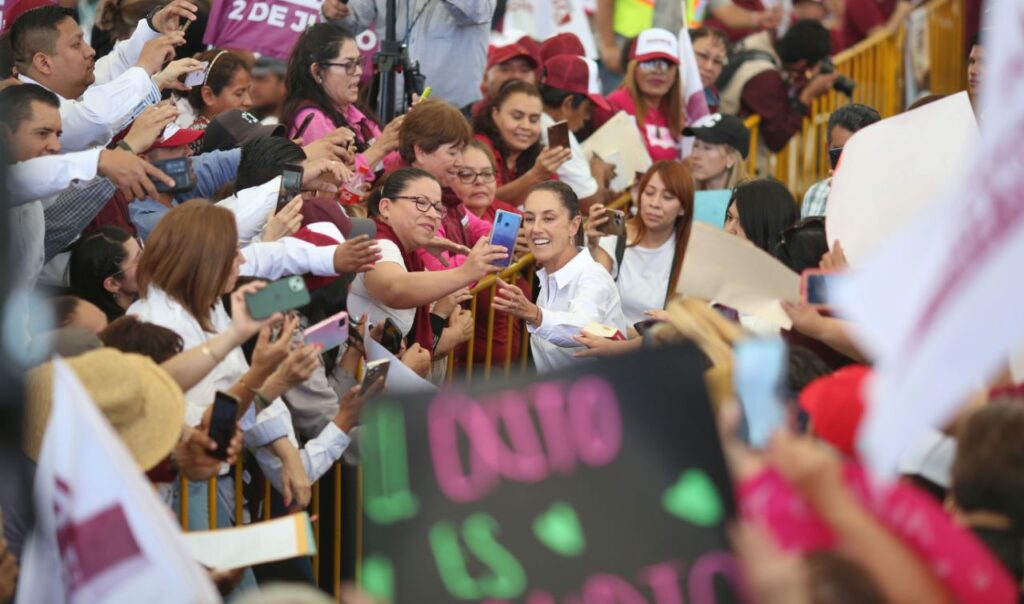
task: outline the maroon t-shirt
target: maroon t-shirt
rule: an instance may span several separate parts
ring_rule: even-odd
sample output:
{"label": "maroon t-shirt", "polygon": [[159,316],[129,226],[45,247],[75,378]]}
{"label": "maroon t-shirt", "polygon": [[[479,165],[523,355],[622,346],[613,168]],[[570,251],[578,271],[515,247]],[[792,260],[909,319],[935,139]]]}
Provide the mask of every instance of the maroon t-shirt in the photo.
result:
{"label": "maroon t-shirt", "polygon": [[897,0],[846,0],[842,31],[845,48],[849,48],[868,37],[870,31],[875,28],[884,25],[895,10]]}

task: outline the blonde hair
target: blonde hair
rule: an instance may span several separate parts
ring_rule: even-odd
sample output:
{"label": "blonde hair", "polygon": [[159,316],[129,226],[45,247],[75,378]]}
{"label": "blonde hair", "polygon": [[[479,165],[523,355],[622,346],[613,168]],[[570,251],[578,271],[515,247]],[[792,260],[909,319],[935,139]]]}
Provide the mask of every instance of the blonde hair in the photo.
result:
{"label": "blonde hair", "polygon": [[[728,178],[724,186],[720,188],[727,189],[733,189],[747,177],[746,163],[739,151],[731,147],[725,146],[727,154],[733,156],[736,160],[732,167],[728,169]],[[696,190],[708,190],[707,180],[696,180]]]}
{"label": "blonde hair", "polygon": [[[684,125],[682,82],[682,75],[678,65],[676,65],[675,78],[673,85],[667,95],[668,99],[668,105],[665,111],[670,130],[675,137],[681,136]],[[636,117],[639,125],[645,124],[646,116],[649,109],[637,83],[638,62],[634,59],[629,61],[623,81],[623,85],[636,107]]]}

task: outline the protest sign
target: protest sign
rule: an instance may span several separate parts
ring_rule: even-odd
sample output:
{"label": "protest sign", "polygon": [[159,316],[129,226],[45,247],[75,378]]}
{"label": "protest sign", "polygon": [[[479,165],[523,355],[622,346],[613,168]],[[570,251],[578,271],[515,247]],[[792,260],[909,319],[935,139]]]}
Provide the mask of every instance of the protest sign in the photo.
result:
{"label": "protest sign", "polygon": [[858,131],[844,146],[840,162],[832,179],[826,214],[828,242],[841,241],[847,259],[854,265],[906,226],[934,203],[953,183],[953,179],[971,159],[970,153],[977,141],[978,126],[965,92],[929,104],[912,111],[886,119]]}
{"label": "protest sign", "polygon": [[[633,175],[646,172],[652,164],[652,160],[640,133],[635,117],[623,111],[619,111],[581,144],[585,157],[589,159],[595,155],[605,161],[616,165],[616,178],[612,184],[613,191],[625,191],[633,180]],[[617,159],[616,163],[611,161]]]}
{"label": "protest sign", "polygon": [[732,193],[728,188],[718,190],[695,191],[694,206],[694,220],[719,229],[724,227],[728,206]]}
{"label": "protest sign", "polygon": [[691,344],[581,365],[534,381],[478,392],[444,391],[431,398],[384,398],[366,407],[362,439],[365,529],[362,586],[373,595],[390,602],[520,602],[535,604],[587,601],[714,604],[737,601],[738,568],[727,542],[723,525],[734,513],[734,500],[703,381],[704,359]]}
{"label": "protest sign", "polygon": [[301,33],[314,24],[321,21],[321,0],[219,0],[212,3],[209,19],[203,42],[214,47],[250,50],[265,55],[286,60]]}
{"label": "protest sign", "polygon": [[[837,289],[839,310],[848,317],[861,345],[875,360],[876,377],[868,386],[870,404],[860,431],[858,448],[877,475],[893,476],[905,443],[914,442],[930,428],[941,428],[977,386],[993,376],[1024,338],[1024,318],[1019,311],[1024,295],[1016,278],[1024,257],[1024,148],[1020,143],[1024,130],[1024,38],[1020,35],[1024,4],[1005,1],[995,3],[989,16],[993,34],[987,37],[982,112],[999,118],[983,121],[981,145],[967,150],[962,165],[949,167],[952,186],[939,192],[930,209],[870,257]],[[961,125],[947,123],[936,127],[943,144]],[[930,189],[933,183],[903,175],[910,185]],[[923,111],[945,100],[911,112]]]}

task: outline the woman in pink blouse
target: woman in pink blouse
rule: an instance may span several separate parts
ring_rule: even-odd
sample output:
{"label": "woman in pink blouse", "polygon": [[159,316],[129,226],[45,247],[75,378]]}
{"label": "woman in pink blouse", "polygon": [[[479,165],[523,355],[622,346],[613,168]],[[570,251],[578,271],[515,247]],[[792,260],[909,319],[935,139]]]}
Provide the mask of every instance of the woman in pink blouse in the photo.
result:
{"label": "woman in pink blouse", "polygon": [[357,103],[362,65],[359,51],[353,36],[341,26],[320,22],[306,30],[300,37],[292,51],[286,78],[288,93],[284,106],[281,122],[288,125],[288,137],[301,136],[305,144],[309,144],[342,127],[349,129],[355,134],[355,151],[357,155],[357,166],[364,165],[374,169],[388,153],[397,148],[401,117],[395,119],[382,130],[377,122]]}

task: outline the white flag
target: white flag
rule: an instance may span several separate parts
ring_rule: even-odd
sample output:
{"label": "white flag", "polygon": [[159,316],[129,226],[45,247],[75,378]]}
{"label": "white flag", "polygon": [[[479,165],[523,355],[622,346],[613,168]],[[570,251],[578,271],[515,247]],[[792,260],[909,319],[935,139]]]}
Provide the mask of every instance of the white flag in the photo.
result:
{"label": "white flag", "polygon": [[981,144],[961,168],[961,175],[942,197],[902,233],[868,257],[846,284],[838,288],[840,310],[851,318],[864,345],[876,355],[876,379],[869,385],[869,407],[857,445],[876,474],[892,476],[905,443],[916,441],[929,427],[936,427],[951,417],[969,392],[1001,366],[1024,338],[1024,289],[1018,277],[1024,260],[1024,102],[1024,4],[1010,0],[996,1],[988,21],[992,34],[986,38],[986,66]]}
{"label": "white flag", "polygon": [[61,359],[55,359],[52,405],[39,459],[35,482],[36,525],[27,542],[22,562],[17,599],[18,604],[137,602],[147,604],[221,602],[220,597],[203,569],[188,555],[169,509],[161,502],[120,439],[100,413],[72,370]]}
{"label": "white flag", "polygon": [[[684,27],[679,32],[679,52],[680,56],[679,75],[682,79],[684,108],[684,124],[691,125],[710,113],[688,29]],[[690,154],[693,144],[693,137],[684,137],[682,155],[683,159]]]}

